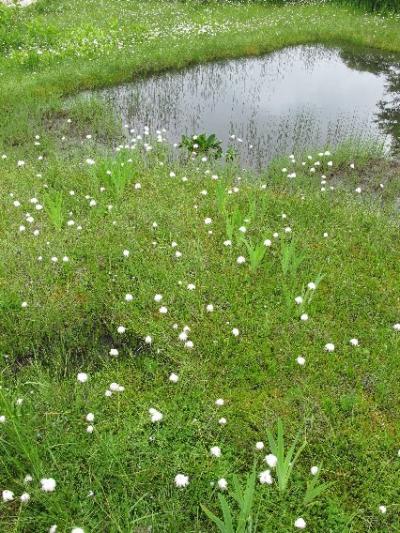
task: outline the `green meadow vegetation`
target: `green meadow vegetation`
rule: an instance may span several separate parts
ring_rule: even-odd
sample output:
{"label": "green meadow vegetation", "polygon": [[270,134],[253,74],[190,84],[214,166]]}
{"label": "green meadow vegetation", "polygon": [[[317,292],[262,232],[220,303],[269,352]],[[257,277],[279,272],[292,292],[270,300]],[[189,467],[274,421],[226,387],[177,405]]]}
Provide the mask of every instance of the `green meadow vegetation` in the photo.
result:
{"label": "green meadow vegetation", "polygon": [[[166,142],[140,138],[133,149],[125,147],[118,120],[101,100],[73,98],[77,93],[200,62],[266,53],[289,45],[312,43],[365,47],[400,53],[400,15],[388,11],[382,14],[330,3],[276,5],[261,3],[112,0],[40,0],[26,8],[0,8],[0,532],[19,532],[262,532],[308,530],[316,532],[395,532],[400,530],[399,478],[400,470],[399,361],[400,327],[398,206],[400,169],[397,161],[384,158],[380,147],[350,143],[337,148],[318,147],[306,154],[285,155],[257,175],[211,157],[172,159]],[[283,166],[297,174],[289,180]]]}

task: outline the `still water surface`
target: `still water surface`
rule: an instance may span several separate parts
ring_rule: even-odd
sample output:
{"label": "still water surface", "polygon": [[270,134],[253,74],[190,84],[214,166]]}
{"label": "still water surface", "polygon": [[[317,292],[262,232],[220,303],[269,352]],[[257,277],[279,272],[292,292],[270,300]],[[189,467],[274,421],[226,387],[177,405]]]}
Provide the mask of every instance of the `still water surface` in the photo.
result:
{"label": "still water surface", "polygon": [[100,95],[116,110],[128,136],[130,127],[140,134],[147,125],[152,133],[165,127],[167,139],[178,143],[182,134],[215,133],[225,147],[232,145],[239,150],[241,164],[258,168],[266,164],[275,156],[313,148],[332,147],[349,138],[378,139],[391,149],[399,148],[400,102],[400,57],[384,56],[368,50],[356,53],[314,45],[292,47],[261,57],[226,61],[196,66],[182,71],[165,73],[124,85],[100,91]]}

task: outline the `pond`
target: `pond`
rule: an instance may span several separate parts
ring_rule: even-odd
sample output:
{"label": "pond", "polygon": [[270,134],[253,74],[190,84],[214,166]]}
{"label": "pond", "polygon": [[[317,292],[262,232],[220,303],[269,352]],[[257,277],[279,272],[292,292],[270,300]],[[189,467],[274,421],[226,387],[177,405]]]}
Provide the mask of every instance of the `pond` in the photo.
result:
{"label": "pond", "polygon": [[152,135],[158,130],[165,130],[165,137],[172,143],[179,142],[182,134],[215,133],[223,142],[224,147],[233,146],[239,151],[241,165],[259,168],[267,164],[273,157],[314,148],[332,147],[347,139],[379,140],[388,149],[397,150],[400,143],[400,58],[365,50],[356,52],[316,45],[287,48],[265,56],[205,64],[179,71],[163,73],[128,84],[103,90],[99,93],[117,112],[128,136],[143,132],[147,126]]}

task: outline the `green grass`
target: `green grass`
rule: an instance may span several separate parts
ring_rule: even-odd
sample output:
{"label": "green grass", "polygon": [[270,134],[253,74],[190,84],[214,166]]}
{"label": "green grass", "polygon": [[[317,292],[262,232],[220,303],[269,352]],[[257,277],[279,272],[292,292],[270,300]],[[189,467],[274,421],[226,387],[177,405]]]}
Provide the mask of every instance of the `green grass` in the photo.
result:
{"label": "green grass", "polygon": [[[220,169],[216,163],[170,163],[166,146],[145,154],[141,149],[110,154],[107,145],[118,136],[118,128],[108,109],[95,101],[61,100],[79,90],[107,85],[155,71],[221,57],[256,54],[299,42],[342,42],[400,52],[399,18],[384,18],[330,6],[268,7],[249,5],[109,1],[97,3],[88,0],[77,2],[43,1],[26,10],[0,11],[0,38],[3,54],[0,61],[1,152],[8,156],[0,161],[0,355],[0,415],[7,418],[0,426],[0,489],[15,492],[14,502],[0,502],[0,530],[8,533],[46,531],[55,523],[62,532],[81,526],[87,532],[193,531],[215,531],[201,505],[220,517],[217,480],[228,480],[227,502],[235,518],[239,512],[234,495],[254,466],[257,475],[268,468],[262,458],[271,451],[278,419],[284,420],[285,437],[277,435],[277,456],[285,457],[298,434],[306,444],[292,470],[288,462],[272,473],[274,485],[256,483],[251,516],[260,532],[293,531],[296,518],[303,517],[310,531],[399,531],[400,525],[398,498],[400,427],[398,394],[400,333],[392,328],[400,319],[398,241],[398,216],[392,202],[400,193],[398,165],[383,160],[375,147],[343,146],[330,156],[317,156],[328,182],[322,191],[319,173],[311,174],[298,154],[295,180],[287,180],[280,170],[289,160],[277,161],[261,175],[240,179],[234,164]],[[214,24],[215,34],[182,34],[180,23],[206,24]],[[51,493],[40,491],[40,478],[55,478],[57,489]],[[178,472],[189,476],[189,486],[179,490],[173,483]],[[165,415],[158,425],[150,422],[150,407]],[[98,40],[99,48],[77,42],[86,35]],[[121,384],[126,390],[104,396],[111,383]],[[95,413],[93,434],[86,433],[88,412]],[[311,465],[323,465],[317,481],[310,474]],[[178,336],[188,326],[191,349]],[[222,458],[210,457],[212,446],[221,446]],[[88,372],[88,383],[78,383],[77,372]],[[32,496],[26,505],[17,500],[25,490]],[[177,384],[168,380],[172,371],[180,376]],[[327,483],[320,495],[313,499],[317,486]],[[255,450],[256,441],[265,441],[264,451]],[[46,51],[39,57],[32,52],[36,45]],[[157,26],[161,35],[157,41],[150,38]],[[323,347],[334,342],[336,351],[329,353]],[[34,478],[30,485],[23,483],[27,473]],[[118,51],[118,39],[130,44]],[[351,338],[359,338],[359,346],[350,346]],[[379,505],[387,505],[387,514],[379,513]],[[223,407],[214,405],[217,398],[225,399]],[[247,229],[245,236],[237,229],[243,224]],[[272,240],[264,252],[260,244]],[[304,367],[295,360],[304,355]],[[294,303],[301,294],[304,304]],[[158,312],[164,304],[168,314]]]}

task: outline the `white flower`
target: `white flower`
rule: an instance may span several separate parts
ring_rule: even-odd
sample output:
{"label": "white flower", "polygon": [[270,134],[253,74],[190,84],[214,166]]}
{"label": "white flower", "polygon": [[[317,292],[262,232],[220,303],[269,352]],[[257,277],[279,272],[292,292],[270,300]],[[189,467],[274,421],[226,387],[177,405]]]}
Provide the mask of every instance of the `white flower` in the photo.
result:
{"label": "white flower", "polygon": [[40,480],[41,486],[41,490],[45,492],[52,492],[55,490],[56,486],[56,481],[52,478],[43,478]]}
{"label": "white flower", "polygon": [[114,382],[110,384],[109,388],[111,392],[122,392],[126,389],[125,388],[117,383]]}
{"label": "white flower", "polygon": [[264,239],[264,244],[266,247],[270,247],[272,245],[272,241],[270,239],[266,239],[265,241]]}
{"label": "white flower", "polygon": [[357,187],[355,190],[356,193],[360,194],[362,191],[361,187]]}
{"label": "white flower", "polygon": [[73,529],[72,527],[71,533],[85,533],[83,528],[78,527],[74,527]]}
{"label": "white flower", "polygon": [[152,342],[152,337],[148,335],[148,336],[145,337],[145,343],[147,344],[151,344]]}
{"label": "white flower", "polygon": [[380,505],[379,507],[379,511],[383,514],[385,514],[387,511],[387,507],[384,505]]}
{"label": "white flower", "polygon": [[3,490],[2,493],[2,498],[4,502],[12,501],[14,498],[14,494],[12,491],[8,490]]}
{"label": "white flower", "polygon": [[246,262],[246,258],[243,256],[239,256],[236,261],[238,265],[239,264],[244,264]]}
{"label": "white flower", "polygon": [[117,329],[117,332],[121,334],[125,333],[126,329],[125,327],[121,325],[121,327],[120,325]]}
{"label": "white flower", "polygon": [[285,227],[284,230],[285,233],[291,233],[292,231],[293,230],[289,227]]}
{"label": "white flower", "polygon": [[77,380],[82,383],[85,383],[88,379],[88,374],[81,372],[77,374]]}
{"label": "white flower", "polygon": [[265,470],[259,474],[259,480],[261,484],[266,484],[271,485],[273,482],[272,476],[271,475],[270,470]]}
{"label": "white flower", "polygon": [[316,288],[316,284],[313,282],[309,282],[308,285],[307,285],[310,290],[315,290]]}
{"label": "white flower", "polygon": [[163,296],[160,294],[156,294],[154,297],[154,301],[156,302],[160,302],[162,300]]}
{"label": "white flower", "polygon": [[30,498],[30,497],[29,493],[25,492],[23,493],[22,493],[20,497],[20,501],[23,503],[25,503],[29,502]]}
{"label": "white flower", "polygon": [[204,219],[204,223],[207,225],[210,225],[212,223],[212,219],[208,217]]}
{"label": "white flower", "polygon": [[318,474],[319,470],[319,467],[317,466],[312,466],[310,470],[311,474],[314,475]]}
{"label": "white flower", "polygon": [[301,296],[297,296],[296,298],[295,296],[295,302],[298,306],[299,305],[303,303],[303,298]]}
{"label": "white flower", "polygon": [[224,401],[222,398],[220,398],[216,400],[215,403],[218,406],[223,406],[225,402]]}
{"label": "white flower", "polygon": [[397,323],[393,325],[393,329],[396,331],[400,331],[400,323]]}
{"label": "white flower", "polygon": [[228,485],[226,479],[222,478],[218,480],[217,484],[219,489],[223,491],[227,489]]}
{"label": "white flower", "polygon": [[232,245],[232,241],[230,240],[226,240],[223,242],[224,246],[228,247]]}
{"label": "white flower", "polygon": [[304,529],[306,528],[306,524],[305,520],[301,517],[300,517],[296,519],[294,523],[294,526],[299,529]]}
{"label": "white flower", "polygon": [[133,295],[128,293],[128,294],[125,295],[125,301],[130,302],[133,300]]}
{"label": "white flower", "polygon": [[307,321],[309,318],[308,314],[304,313],[300,316],[300,320],[303,321]]}
{"label": "white flower", "polygon": [[191,291],[194,290],[195,290],[196,287],[195,284],[191,283],[187,285],[187,289]]}
{"label": "white flower", "polygon": [[234,328],[232,329],[232,333],[235,337],[239,336],[240,332],[238,328]]}
{"label": "white flower", "polygon": [[259,442],[256,442],[255,446],[258,451],[259,449],[259,451],[264,449],[264,443],[261,441],[257,441]]}
{"label": "white flower", "polygon": [[114,348],[111,348],[109,352],[109,355],[112,356],[118,356],[119,354],[118,350]]}
{"label": "white flower", "polygon": [[332,343],[327,343],[325,346],[325,351],[329,352],[333,352],[335,349],[335,345]]}
{"label": "white flower", "polygon": [[268,454],[265,458],[265,460],[269,467],[273,468],[276,467],[278,459],[277,458],[274,454]]}
{"label": "white flower", "polygon": [[87,425],[86,431],[87,433],[92,434],[94,430],[94,426],[93,425],[89,425],[88,427]]}
{"label": "white flower", "polygon": [[125,249],[124,251],[123,249],[123,256],[125,257],[129,257],[130,253],[129,250]]}
{"label": "white flower", "polygon": [[57,525],[52,525],[49,530],[49,533],[56,533],[57,529]]}
{"label": "white flower", "polygon": [[222,425],[226,425],[227,421],[228,420],[224,417],[221,417],[218,421],[219,424]]}
{"label": "white flower", "polygon": [[25,301],[21,303],[21,307],[23,308],[27,308],[28,307],[28,303]]}
{"label": "white flower", "polygon": [[245,233],[247,232],[247,228],[245,226],[241,226],[240,228],[239,226],[239,230],[241,233]]}
{"label": "white flower", "polygon": [[6,422],[6,418],[5,415],[0,415],[0,424],[4,424]]}
{"label": "white flower", "polygon": [[211,447],[210,452],[211,455],[218,458],[219,457],[222,455],[220,447],[216,446],[212,446],[214,447]]}
{"label": "white flower", "polygon": [[192,349],[194,347],[194,343],[191,341],[189,340],[185,342],[185,347],[189,349]]}
{"label": "white flower", "polygon": [[177,474],[175,477],[175,484],[178,488],[182,488],[187,486],[189,483],[189,477],[183,474]]}
{"label": "white flower", "polygon": [[299,365],[304,366],[304,365],[306,361],[304,357],[302,356],[298,356],[296,359],[296,361]]}
{"label": "white flower", "polygon": [[86,163],[91,166],[95,164],[95,161],[92,159],[88,158],[87,160],[86,158]]}
{"label": "white flower", "polygon": [[358,346],[359,344],[359,340],[355,338],[351,338],[353,339],[350,339],[350,344],[353,346]]}
{"label": "white flower", "polygon": [[31,475],[27,474],[29,475],[26,475],[24,479],[24,483],[27,483],[25,484],[32,482],[33,479]]}
{"label": "white flower", "polygon": [[95,418],[95,415],[91,412],[86,415],[86,421],[91,422],[93,422]]}
{"label": "white flower", "polygon": [[161,306],[159,309],[159,313],[161,314],[165,314],[169,311],[168,310],[166,306]]}
{"label": "white flower", "polygon": [[153,408],[151,408],[149,409],[149,413],[151,416],[151,420],[153,423],[160,422],[163,418],[163,414],[159,411]]}
{"label": "white flower", "polygon": [[206,309],[207,312],[212,312],[214,311],[214,307],[213,304],[207,304]]}
{"label": "white flower", "polygon": [[169,377],[169,381],[171,381],[173,383],[177,383],[179,380],[179,376],[176,374],[175,373],[171,373]]}

